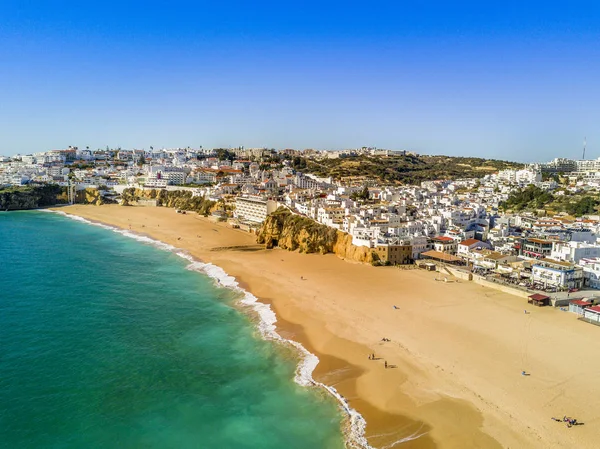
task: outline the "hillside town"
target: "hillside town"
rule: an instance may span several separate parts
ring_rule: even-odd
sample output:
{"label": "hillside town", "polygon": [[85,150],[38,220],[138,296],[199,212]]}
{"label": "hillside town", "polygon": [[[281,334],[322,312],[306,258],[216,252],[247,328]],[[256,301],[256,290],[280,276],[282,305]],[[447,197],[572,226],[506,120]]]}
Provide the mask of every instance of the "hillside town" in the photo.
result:
{"label": "hillside town", "polygon": [[[521,290],[574,295],[583,289],[600,289],[600,216],[593,214],[573,216],[563,212],[551,215],[532,211],[511,212],[502,209],[512,192],[531,186],[556,195],[572,192],[587,194],[600,186],[600,160],[578,160],[556,159],[548,163],[531,164],[519,169],[502,170],[474,178],[423,181],[416,185],[380,185],[366,177],[347,177],[343,179],[316,176],[302,171],[303,160],[341,159],[363,155],[380,158],[403,156],[408,152],[365,148],[344,151],[290,150],[275,151],[263,148],[208,149],[92,150],[70,147],[66,149],[0,159],[0,186],[19,186],[35,184],[55,184],[77,190],[96,189],[107,197],[116,199],[127,188],[185,190],[228,206],[212,214],[214,220],[227,220],[235,226],[250,231],[256,230],[269,214],[281,207],[352,236],[352,245],[374,249],[383,265],[437,264],[468,272]],[[595,321],[600,321],[600,308],[589,301],[579,298],[573,309]],[[566,182],[559,191],[558,175]],[[144,205],[153,206],[153,201],[144,201]]]}

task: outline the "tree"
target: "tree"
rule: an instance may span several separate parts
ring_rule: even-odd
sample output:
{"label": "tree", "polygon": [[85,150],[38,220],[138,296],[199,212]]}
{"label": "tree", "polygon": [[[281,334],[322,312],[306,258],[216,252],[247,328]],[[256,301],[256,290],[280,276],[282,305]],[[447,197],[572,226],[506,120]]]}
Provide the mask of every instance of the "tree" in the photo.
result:
{"label": "tree", "polygon": [[220,148],[216,150],[216,155],[219,160],[229,160],[233,161],[236,158],[235,153],[232,152],[227,149]]}
{"label": "tree", "polygon": [[539,209],[543,207],[554,200],[553,195],[535,186],[531,185],[524,189],[520,189],[517,191],[512,193],[506,201],[501,203],[500,206],[503,209],[512,209],[519,211],[526,209]]}
{"label": "tree", "polygon": [[292,164],[293,168],[297,170],[301,170],[306,169],[307,166],[306,159],[299,156],[294,156],[292,160]]}
{"label": "tree", "polygon": [[590,196],[585,196],[575,203],[571,203],[565,208],[570,215],[579,216],[595,213],[597,207],[600,203],[597,199]]}
{"label": "tree", "polygon": [[351,194],[351,198],[356,201],[357,200],[361,200],[365,201],[369,199],[369,191],[367,186],[365,185],[361,191],[359,192],[354,192]]}

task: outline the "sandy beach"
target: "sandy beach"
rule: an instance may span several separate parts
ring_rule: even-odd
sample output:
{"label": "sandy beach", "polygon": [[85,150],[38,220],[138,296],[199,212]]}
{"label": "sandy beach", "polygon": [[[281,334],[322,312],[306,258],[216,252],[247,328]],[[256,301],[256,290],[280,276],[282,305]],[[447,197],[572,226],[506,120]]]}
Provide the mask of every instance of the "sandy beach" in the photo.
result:
{"label": "sandy beach", "polygon": [[[600,328],[577,320],[573,314],[526,305],[527,300],[467,282],[437,282],[435,273],[386,267],[375,267],[344,261],[333,255],[308,255],[279,250],[266,250],[255,244],[255,236],[189,213],[183,216],[168,208],[105,206],[68,206],[59,211],[144,234],[190,252],[197,259],[219,265],[262,301],[271,304],[277,315],[280,335],[299,342],[321,359],[313,376],[316,380],[335,387],[367,421],[367,439],[376,448],[596,448],[600,416],[600,387],[594,382],[600,368]],[[551,417],[573,416],[586,425],[569,428]],[[522,369],[532,375],[521,376]]]}

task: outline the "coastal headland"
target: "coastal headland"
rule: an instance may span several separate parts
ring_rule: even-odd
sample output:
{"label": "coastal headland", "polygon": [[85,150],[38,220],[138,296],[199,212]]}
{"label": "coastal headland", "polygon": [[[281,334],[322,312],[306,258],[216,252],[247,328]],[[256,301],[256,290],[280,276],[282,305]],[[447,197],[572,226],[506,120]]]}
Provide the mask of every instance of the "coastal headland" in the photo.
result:
{"label": "coastal headland", "polygon": [[[377,448],[597,448],[597,428],[600,417],[599,387],[595,379],[600,369],[600,328],[576,320],[574,315],[547,308],[533,310],[524,299],[467,282],[439,282],[435,273],[347,262],[333,255],[302,254],[277,249],[267,250],[256,244],[255,236],[194,214],[177,214],[171,208],[104,206],[61,206],[60,211],[142,234],[186,250],[197,259],[220,266],[260,300],[271,305],[278,316],[278,332],[286,338],[300,342],[321,360],[312,376],[318,381],[335,387],[367,421],[366,435],[370,445]],[[551,419],[566,415],[576,418],[585,425],[570,427]]]}

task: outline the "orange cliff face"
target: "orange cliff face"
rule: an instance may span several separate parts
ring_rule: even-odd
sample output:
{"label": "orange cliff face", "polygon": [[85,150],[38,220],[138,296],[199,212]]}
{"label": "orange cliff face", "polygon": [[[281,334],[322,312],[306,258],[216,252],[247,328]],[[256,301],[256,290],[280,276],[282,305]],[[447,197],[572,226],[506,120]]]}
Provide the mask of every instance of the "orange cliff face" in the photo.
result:
{"label": "orange cliff face", "polygon": [[342,258],[348,260],[371,264],[379,259],[374,251],[370,248],[362,246],[357,246],[352,244],[352,236],[346,233],[337,230],[337,239],[333,251],[337,255]]}
{"label": "orange cliff face", "polygon": [[344,259],[365,263],[372,263],[378,259],[376,254],[369,248],[352,245],[352,239],[350,235],[318,223],[309,218],[295,215],[284,209],[280,209],[266,218],[257,235],[257,243],[265,245],[267,249],[278,247],[292,251],[297,250],[301,253],[318,253],[322,254],[333,253]]}

